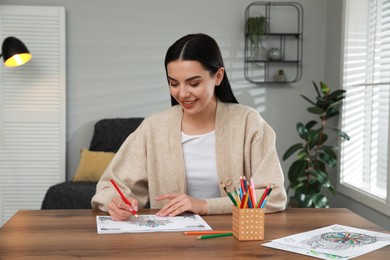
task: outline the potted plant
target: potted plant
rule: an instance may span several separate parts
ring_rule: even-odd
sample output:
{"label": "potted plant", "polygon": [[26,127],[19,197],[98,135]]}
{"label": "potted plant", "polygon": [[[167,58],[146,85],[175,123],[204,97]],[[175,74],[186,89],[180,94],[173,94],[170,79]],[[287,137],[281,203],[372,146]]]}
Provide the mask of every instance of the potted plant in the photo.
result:
{"label": "potted plant", "polygon": [[328,132],[335,134],[337,138],[349,140],[349,136],[344,132],[339,129],[327,127],[327,121],[332,118],[337,118],[339,114],[338,106],[345,97],[345,90],[336,90],[332,92],[328,86],[324,83],[320,81],[320,89],[314,81],[312,82],[317,93],[316,101],[312,101],[304,95],[300,95],[312,105],[306,111],[319,117],[319,120],[311,120],[305,124],[298,122],[296,128],[302,142],[295,144],[288,148],[283,156],[283,160],[287,160],[292,155],[297,153],[295,161],[291,165],[288,171],[288,178],[290,182],[287,192],[291,189],[294,194],[290,199],[289,206],[325,208],[329,206],[327,196],[322,192],[327,189],[335,195],[336,191],[332,183],[328,172],[328,168],[334,168],[337,164],[337,153],[336,155],[337,146],[327,144],[328,138]]}
{"label": "potted plant", "polygon": [[256,59],[260,58],[259,57],[259,48],[260,46],[264,49],[262,45],[262,38],[266,30],[266,19],[265,17],[261,15],[262,16],[252,17],[248,17],[247,22],[247,32],[250,42],[250,46],[251,58]]}
{"label": "potted plant", "polygon": [[276,75],[274,75],[274,81],[277,82],[284,82],[286,78],[285,75],[285,74],[283,69],[279,69]]}

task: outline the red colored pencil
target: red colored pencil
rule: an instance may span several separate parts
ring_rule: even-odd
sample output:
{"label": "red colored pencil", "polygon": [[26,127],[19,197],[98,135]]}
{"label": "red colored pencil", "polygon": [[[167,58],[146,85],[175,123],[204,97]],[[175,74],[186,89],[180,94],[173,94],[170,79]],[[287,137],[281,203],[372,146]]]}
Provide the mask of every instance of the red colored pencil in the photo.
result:
{"label": "red colored pencil", "polygon": [[127,199],[119,188],[116,183],[112,178],[111,180],[110,180],[113,185],[121,197],[124,202],[131,207],[132,207],[132,211],[131,212],[134,216],[138,218],[139,217],[137,213],[134,209],[130,202]]}
{"label": "red colored pencil", "polygon": [[268,193],[269,188],[270,190],[271,184],[272,183],[269,183],[266,188],[263,194],[258,203],[257,208],[260,208],[264,200]]}

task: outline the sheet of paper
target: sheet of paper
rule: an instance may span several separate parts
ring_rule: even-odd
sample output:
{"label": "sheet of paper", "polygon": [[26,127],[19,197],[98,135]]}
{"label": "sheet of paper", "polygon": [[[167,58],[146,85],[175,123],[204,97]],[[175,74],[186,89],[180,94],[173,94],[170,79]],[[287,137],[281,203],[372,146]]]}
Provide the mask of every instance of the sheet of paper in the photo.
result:
{"label": "sheet of paper", "polygon": [[172,217],[160,217],[153,215],[139,215],[138,219],[133,216],[127,221],[113,221],[111,216],[96,216],[97,230],[98,234],[128,233],[157,232],[166,232],[189,231],[193,231],[212,230],[210,226],[197,214],[190,214],[186,215]]}
{"label": "sheet of paper", "polygon": [[390,244],[390,234],[375,232],[367,230],[340,225],[333,225],[318,229],[289,236],[274,240],[268,243],[262,244],[262,246],[265,246],[293,252],[307,255],[323,259],[348,259],[362,255],[372,251],[386,246]]}

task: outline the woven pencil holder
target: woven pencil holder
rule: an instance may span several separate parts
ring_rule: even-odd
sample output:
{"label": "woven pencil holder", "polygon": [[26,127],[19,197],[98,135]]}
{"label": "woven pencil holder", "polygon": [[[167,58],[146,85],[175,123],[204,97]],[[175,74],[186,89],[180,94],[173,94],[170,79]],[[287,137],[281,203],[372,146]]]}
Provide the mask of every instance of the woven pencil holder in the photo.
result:
{"label": "woven pencil holder", "polygon": [[233,207],[233,220],[232,225],[233,235],[237,240],[242,241],[264,240],[265,211],[261,208],[240,209],[234,206]]}

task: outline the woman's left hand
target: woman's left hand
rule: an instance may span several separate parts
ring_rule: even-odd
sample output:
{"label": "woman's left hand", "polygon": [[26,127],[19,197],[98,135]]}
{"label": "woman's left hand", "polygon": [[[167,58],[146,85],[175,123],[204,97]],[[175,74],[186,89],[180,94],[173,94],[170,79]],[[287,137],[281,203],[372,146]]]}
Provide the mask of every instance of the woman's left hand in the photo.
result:
{"label": "woman's left hand", "polygon": [[157,216],[175,216],[180,214],[186,211],[190,211],[196,214],[203,215],[207,214],[208,210],[208,205],[206,201],[201,199],[197,199],[192,197],[185,194],[173,193],[166,194],[160,195],[155,198],[157,201],[166,200],[171,200],[167,204],[156,213]]}

